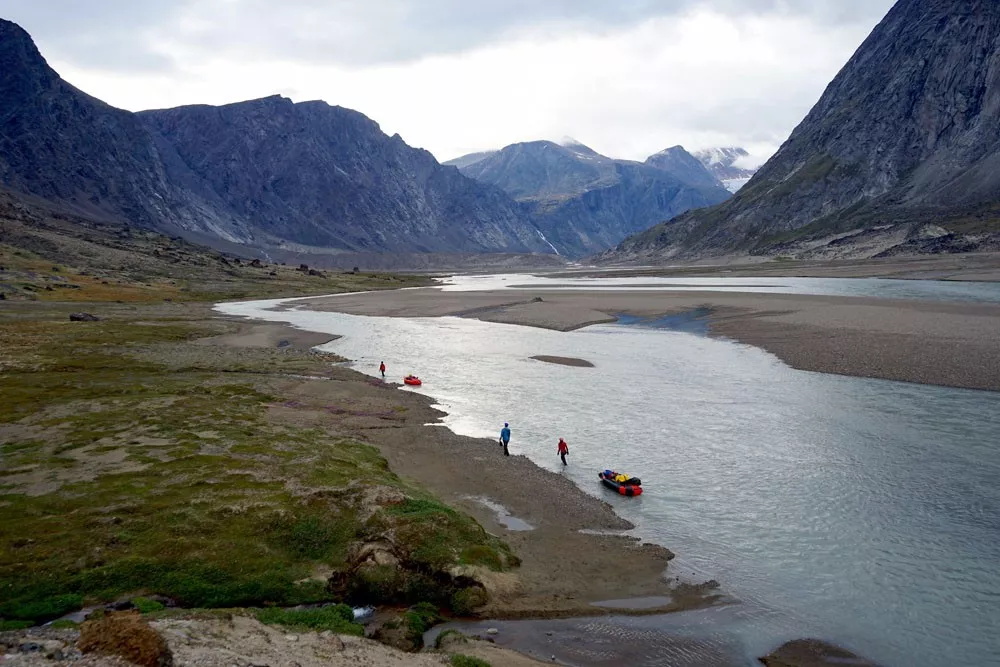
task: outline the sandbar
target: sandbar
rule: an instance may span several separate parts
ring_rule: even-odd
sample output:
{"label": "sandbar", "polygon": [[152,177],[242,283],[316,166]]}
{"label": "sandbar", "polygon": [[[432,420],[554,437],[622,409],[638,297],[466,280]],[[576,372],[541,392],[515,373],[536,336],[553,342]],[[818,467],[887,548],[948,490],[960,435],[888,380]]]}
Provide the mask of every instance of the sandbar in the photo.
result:
{"label": "sandbar", "polygon": [[547,355],[537,355],[530,358],[543,362],[574,367],[583,367],[590,368],[594,367],[594,364],[586,360],[577,358]]}
{"label": "sandbar", "polygon": [[1000,391],[1000,304],[947,302],[857,297],[701,291],[660,291],[504,290],[473,292],[443,291],[435,287],[315,298],[296,302],[310,309],[378,316],[460,316],[495,322],[569,331],[588,325],[616,321],[616,314],[656,317],[705,308],[709,310],[709,334],[764,348],[795,369],[984,390]]}

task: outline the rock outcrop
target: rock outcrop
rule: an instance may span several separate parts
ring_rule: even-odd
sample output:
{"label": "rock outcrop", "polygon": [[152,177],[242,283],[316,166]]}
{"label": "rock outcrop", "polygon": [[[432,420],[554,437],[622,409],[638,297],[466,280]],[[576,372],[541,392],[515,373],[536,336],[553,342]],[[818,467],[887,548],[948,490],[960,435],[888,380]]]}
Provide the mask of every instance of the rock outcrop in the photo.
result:
{"label": "rock outcrop", "polygon": [[[734,254],[785,255],[803,257],[877,256],[887,254],[995,249],[1000,228],[1000,135],[995,131],[1000,118],[1000,4],[989,0],[899,0],[829,86],[817,104],[780,149],[731,200],[719,206],[683,215],[627,240],[603,258],[610,261],[654,261],[674,257],[690,258]],[[929,222],[944,230],[935,236]]]}
{"label": "rock outcrop", "polygon": [[134,114],[110,106],[71,86],[49,67],[26,32],[14,23],[0,19],[0,185],[62,203],[80,214],[116,218],[136,225],[168,231],[183,229],[241,243],[252,240],[252,232],[220,202],[217,196],[189,172],[169,145],[150,133]]}

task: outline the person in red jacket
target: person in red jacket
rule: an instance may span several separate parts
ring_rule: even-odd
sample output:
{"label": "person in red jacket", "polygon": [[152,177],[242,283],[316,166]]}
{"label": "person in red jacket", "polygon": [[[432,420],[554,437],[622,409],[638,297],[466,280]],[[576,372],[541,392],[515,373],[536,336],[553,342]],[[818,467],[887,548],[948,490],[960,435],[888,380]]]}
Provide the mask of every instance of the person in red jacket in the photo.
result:
{"label": "person in red jacket", "polygon": [[380,363],[379,369],[381,373],[383,379],[385,378],[385,374],[386,368],[384,361]]}
{"label": "person in red jacket", "polygon": [[558,444],[558,448],[557,450],[558,454],[561,458],[563,465],[567,465],[566,457],[568,454],[568,444],[560,437]]}

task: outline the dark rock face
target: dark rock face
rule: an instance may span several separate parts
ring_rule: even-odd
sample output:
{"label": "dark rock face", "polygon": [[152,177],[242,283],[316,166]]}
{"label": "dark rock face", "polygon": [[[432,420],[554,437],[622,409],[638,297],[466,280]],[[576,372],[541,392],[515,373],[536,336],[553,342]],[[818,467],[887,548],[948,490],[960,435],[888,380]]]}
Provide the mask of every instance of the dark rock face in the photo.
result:
{"label": "dark rock face", "polygon": [[82,213],[104,213],[147,227],[176,227],[210,233],[232,240],[245,241],[251,237],[245,226],[214,201],[213,194],[193,181],[170,147],[151,135],[133,114],[111,107],[64,82],[46,63],[25,31],[12,22],[0,20],[0,183],[20,191],[71,205]]}
{"label": "dark rock face", "polygon": [[[729,195],[697,161],[679,147],[654,156],[646,164],[609,158],[579,143],[558,144],[550,141],[536,141],[511,145],[472,162],[470,155],[455,161],[466,175],[500,188],[524,205],[547,240],[565,254],[578,256],[612,246],[630,234],[684,211],[724,201]],[[690,159],[687,163],[677,149]]]}
{"label": "dark rock face", "polygon": [[[907,227],[897,231],[909,239],[912,226],[933,223],[951,232],[969,236],[974,247],[1000,232],[1000,134],[996,130],[1000,115],[1000,4],[991,0],[900,0],[828,87],[821,99],[781,148],[731,200],[719,206],[680,217],[625,242],[607,258],[697,257],[732,253],[817,255],[829,239],[861,229]],[[878,252],[891,250],[890,234],[886,233]]]}
{"label": "dark rock face", "polygon": [[0,185],[66,205],[84,215],[116,219],[170,233],[182,233],[206,243],[236,243],[266,250],[294,248],[306,251],[331,248],[360,252],[553,253],[523,209],[503,192],[463,176],[454,168],[441,166],[428,152],[410,147],[398,136],[387,137],[374,122],[359,113],[320,102],[295,103],[275,97],[218,107],[199,106],[134,114],[105,105],[63,81],[46,63],[27,34],[15,24],[0,20]]}
{"label": "dark rock face", "polygon": [[551,252],[517,205],[496,188],[487,187],[461,175],[456,169],[440,165],[429,152],[409,147],[398,135],[387,137],[374,122],[358,112],[317,102],[295,103],[277,96],[219,107],[193,106],[138,114],[149,129],[165,138],[194,173],[206,181],[239,216],[268,236],[311,246],[344,248],[359,251],[373,250],[410,251]]}

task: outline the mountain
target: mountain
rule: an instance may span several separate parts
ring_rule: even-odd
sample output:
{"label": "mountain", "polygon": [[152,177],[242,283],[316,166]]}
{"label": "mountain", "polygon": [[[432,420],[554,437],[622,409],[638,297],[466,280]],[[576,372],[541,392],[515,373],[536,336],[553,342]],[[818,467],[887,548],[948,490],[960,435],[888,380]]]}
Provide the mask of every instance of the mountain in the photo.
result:
{"label": "mountain", "polygon": [[491,150],[468,154],[463,156],[442,162],[443,165],[461,168],[474,164],[497,152],[495,150]]}
{"label": "mountain", "polygon": [[711,172],[726,188],[735,193],[748,182],[757,170],[756,168],[749,168],[737,164],[738,162],[743,164],[749,156],[748,152],[740,147],[724,147],[707,149],[695,152],[693,156]]}
{"label": "mountain", "polygon": [[551,251],[517,205],[496,188],[486,187],[461,175],[457,169],[440,165],[429,152],[409,147],[398,135],[387,137],[374,122],[358,112],[316,101],[296,104],[279,96],[218,107],[192,106],[137,114],[151,132],[164,138],[198,177],[209,184],[225,203],[273,245],[291,242],[305,246],[343,248],[355,251],[490,252],[513,251]]}
{"label": "mountain", "polygon": [[707,187],[717,187],[723,184],[721,178],[707,167],[697,156],[690,153],[681,146],[675,146],[659,152],[647,158],[644,163],[669,173],[682,182],[692,185]]}
{"label": "mountain", "polygon": [[899,0],[828,87],[822,97],[781,148],[731,200],[719,206],[684,215],[627,240],[602,258],[608,261],[650,261],[672,257],[700,257],[733,254],[784,255],[811,258],[886,256],[896,254],[1000,249],[1000,87],[1000,4],[992,0]]}
{"label": "mountain", "polygon": [[0,182],[14,189],[68,204],[81,213],[112,214],[141,226],[184,229],[211,234],[230,241],[247,242],[253,237],[245,224],[226,210],[214,193],[191,174],[169,144],[150,134],[135,115],[112,107],[85,94],[62,80],[47,64],[27,34],[15,24],[0,19]]}
{"label": "mountain", "polygon": [[344,252],[553,253],[521,206],[501,191],[463,176],[457,169],[440,165],[429,152],[408,146],[398,135],[389,137],[361,113],[319,102],[294,103],[278,96],[218,107],[194,106],[135,114],[111,107],[66,83],[49,67],[27,34],[12,22],[0,21],[0,184],[67,206],[81,214],[118,220],[212,244],[271,253],[277,251],[311,252],[321,256]]}
{"label": "mountain", "polygon": [[513,144],[476,160],[462,158],[462,173],[484,183],[499,187],[524,206],[546,239],[568,256],[580,256],[613,246],[627,236],[669,217],[690,209],[724,201],[729,195],[692,157],[694,173],[680,179],[682,158],[671,149],[661,160],[666,167],[609,158],[574,140],[565,139],[561,142],[536,141]]}

